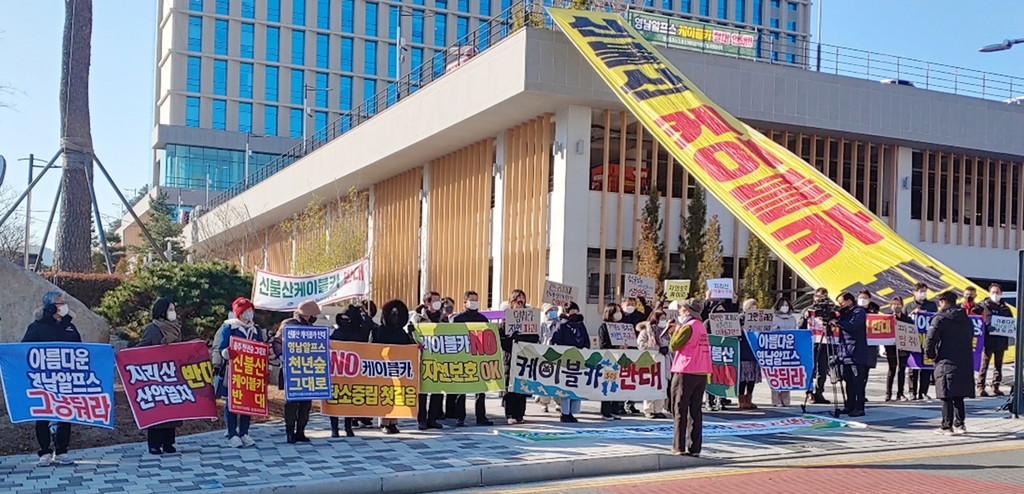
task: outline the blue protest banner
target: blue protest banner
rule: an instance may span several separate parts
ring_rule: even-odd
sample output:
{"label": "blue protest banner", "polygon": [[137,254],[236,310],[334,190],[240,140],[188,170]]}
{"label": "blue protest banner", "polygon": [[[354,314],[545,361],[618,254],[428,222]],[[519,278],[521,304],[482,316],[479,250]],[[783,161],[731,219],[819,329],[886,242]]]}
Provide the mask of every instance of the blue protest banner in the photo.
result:
{"label": "blue protest banner", "polygon": [[47,420],[108,428],[113,428],[114,379],[115,361],[112,346],[105,344],[41,342],[0,344],[0,368],[8,414],[13,423]]}
{"label": "blue protest banner", "polygon": [[[978,315],[968,315],[972,323],[973,333],[974,337],[972,341],[973,363],[975,372],[980,371],[984,342],[984,320],[982,316]],[[926,348],[927,333],[931,325],[931,321],[935,314],[930,312],[918,312],[914,318],[914,324],[918,331],[919,339],[922,350]],[[908,355],[907,367],[911,369],[919,369],[930,370],[934,369],[934,361],[928,358],[922,353],[913,352]]]}
{"label": "blue protest banner", "polygon": [[813,353],[812,332],[808,330],[781,330],[783,331],[761,332],[745,331],[745,336],[754,353],[763,375],[772,390],[779,391],[802,391],[810,388],[813,363]]}
{"label": "blue protest banner", "polygon": [[331,399],[329,368],[330,357],[328,328],[317,326],[284,326],[282,366],[283,365],[286,401],[303,401]]}

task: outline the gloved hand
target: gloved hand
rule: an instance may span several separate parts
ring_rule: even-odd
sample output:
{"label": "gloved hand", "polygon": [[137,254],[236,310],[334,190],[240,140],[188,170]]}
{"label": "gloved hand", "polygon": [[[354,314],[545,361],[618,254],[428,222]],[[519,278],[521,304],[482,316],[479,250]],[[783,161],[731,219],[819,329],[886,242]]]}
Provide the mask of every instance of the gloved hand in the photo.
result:
{"label": "gloved hand", "polygon": [[664,356],[667,356],[669,353],[669,347],[661,346],[663,347],[659,347],[659,353]]}

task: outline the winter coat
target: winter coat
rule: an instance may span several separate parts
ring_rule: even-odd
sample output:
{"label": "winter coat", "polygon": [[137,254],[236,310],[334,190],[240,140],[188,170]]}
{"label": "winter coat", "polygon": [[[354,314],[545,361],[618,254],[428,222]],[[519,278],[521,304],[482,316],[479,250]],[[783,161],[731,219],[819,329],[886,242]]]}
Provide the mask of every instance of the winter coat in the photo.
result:
{"label": "winter coat", "polygon": [[640,328],[637,340],[637,348],[640,350],[658,350],[669,347],[670,337],[665,330],[657,326],[657,324],[643,324]]}
{"label": "winter coat", "polygon": [[[509,382],[510,372],[512,365],[512,358],[513,344],[517,341],[525,343],[540,343],[540,334],[524,334],[516,333],[509,335],[506,334],[504,322],[501,322],[499,329],[499,334],[501,335],[500,342],[503,352],[503,360],[506,382]],[[531,307],[526,304],[525,308]]]}
{"label": "winter coat", "polygon": [[635,329],[635,327],[648,318],[643,311],[642,313],[639,307],[631,314],[627,314],[623,311],[622,316],[621,323],[627,323],[633,325]]}
{"label": "winter coat", "polygon": [[362,311],[354,306],[350,306],[330,336],[330,340],[340,341],[365,343],[369,341],[370,333],[373,327],[366,324]]}
{"label": "winter coat", "polygon": [[[740,318],[741,329],[743,328],[739,337],[740,349],[740,362],[756,362],[757,360],[746,336],[745,323],[745,318],[741,313]],[[708,324],[708,329],[710,333],[710,324]]]}
{"label": "winter coat", "polygon": [[29,325],[25,334],[22,340],[23,343],[38,342],[81,342],[81,336],[75,325],[72,322],[72,316],[66,315],[59,321],[55,320],[53,316],[56,312],[52,310],[37,310],[35,313],[35,321]]}
{"label": "winter coat", "polygon": [[866,313],[862,308],[854,306],[842,310],[834,323],[840,328],[839,335],[839,344],[837,350],[837,356],[841,364],[856,365],[869,365],[869,360],[866,333]]}
{"label": "winter coat", "polygon": [[[240,321],[236,319],[228,319],[218,331],[217,339],[219,342],[217,354],[220,358],[220,362],[224,364],[229,361],[228,349],[231,336],[260,342],[264,341],[263,333],[258,326],[254,324],[250,327],[242,326]],[[220,397],[227,397],[226,369],[229,365],[220,365],[220,384],[217,389],[217,395]]]}
{"label": "winter coat", "polygon": [[[874,345],[867,347],[867,366],[870,368],[876,368],[878,360],[878,347]],[[880,313],[881,307],[873,301],[870,301],[868,306],[864,309],[867,314],[876,314]]]}
{"label": "winter coat", "polygon": [[991,326],[991,316],[1013,317],[1008,305],[1004,302],[995,303],[987,299],[975,306],[982,308],[985,325],[984,350],[989,353],[1004,352],[1009,348],[1009,338],[990,334]]}
{"label": "winter coat", "polygon": [[583,316],[578,314],[574,314],[570,316],[561,318],[557,321],[553,327],[553,332],[551,338],[551,345],[557,345],[570,346],[582,349],[586,348],[590,348],[590,338],[583,321]]}
{"label": "winter coat", "polygon": [[[229,325],[232,329],[242,333],[247,333],[249,329],[241,320],[234,318],[232,319],[227,319],[218,330],[214,338],[212,347],[215,351],[211,353],[211,361],[215,369],[221,368],[226,360],[222,351],[227,345],[224,340],[228,332],[225,332],[225,327]],[[255,328],[260,335],[259,341],[264,342],[269,340],[265,331],[257,326],[255,323],[251,323],[251,328]],[[234,334],[234,336],[240,336],[240,334]]]}
{"label": "winter coat", "polygon": [[785,330],[786,329],[799,329],[797,318],[790,313],[785,313],[775,312],[773,318],[773,329]]}
{"label": "winter coat", "polygon": [[430,323],[441,323],[442,311],[433,311],[425,305],[420,305],[415,310],[410,319],[413,324]]}
{"label": "winter coat", "polygon": [[490,322],[488,318],[476,310],[470,310],[468,309],[453,316],[452,321],[454,323],[485,323]]}
{"label": "winter coat", "polygon": [[915,300],[912,300],[903,306],[902,315],[909,317],[914,310],[919,309],[924,312],[928,312],[933,313],[938,312],[938,307],[936,302],[931,300],[926,300],[920,303]]}
{"label": "winter coat", "polygon": [[[160,328],[155,322],[152,322],[144,328],[143,335],[136,347],[142,347],[162,345],[164,336]],[[184,421],[173,421],[163,423],[149,427],[148,429],[172,429],[183,426]]]}
{"label": "winter coat", "polygon": [[966,312],[962,307],[954,307],[942,311],[932,318],[926,339],[925,352],[926,356],[934,361],[934,379],[937,398],[974,398],[975,394],[973,349],[972,351],[973,325]]}
{"label": "winter coat", "polygon": [[[604,322],[599,326],[598,331],[599,341],[601,349],[612,349],[617,347],[612,344],[608,330],[607,323],[608,322]],[[625,323],[624,319],[619,323]]]}

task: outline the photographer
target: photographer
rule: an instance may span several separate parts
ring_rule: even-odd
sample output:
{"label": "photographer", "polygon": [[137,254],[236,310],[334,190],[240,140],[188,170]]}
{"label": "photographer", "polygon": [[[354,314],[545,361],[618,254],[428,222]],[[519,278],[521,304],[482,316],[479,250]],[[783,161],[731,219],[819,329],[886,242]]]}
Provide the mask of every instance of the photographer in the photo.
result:
{"label": "photographer", "polygon": [[[824,397],[823,392],[830,365],[829,356],[835,353],[834,345],[829,347],[832,343],[829,338],[823,336],[821,341],[814,343],[813,349],[814,353],[814,369],[812,373],[815,377],[815,387],[813,391],[808,391],[814,404],[830,404],[831,402]],[[834,312],[835,308],[829,299],[828,290],[822,287],[815,290],[813,297],[813,304],[804,310],[798,322],[798,328],[803,329],[809,329],[809,322],[815,313],[820,319],[821,312]]]}
{"label": "photographer", "polygon": [[842,365],[842,377],[846,387],[846,395],[845,406],[841,413],[847,414],[851,417],[857,417],[864,416],[866,377],[867,379],[868,356],[866,320],[866,313],[864,309],[855,305],[856,297],[850,293],[845,292],[838,297],[840,310],[837,318],[829,324],[832,331],[838,331],[839,342],[837,356],[837,364]]}

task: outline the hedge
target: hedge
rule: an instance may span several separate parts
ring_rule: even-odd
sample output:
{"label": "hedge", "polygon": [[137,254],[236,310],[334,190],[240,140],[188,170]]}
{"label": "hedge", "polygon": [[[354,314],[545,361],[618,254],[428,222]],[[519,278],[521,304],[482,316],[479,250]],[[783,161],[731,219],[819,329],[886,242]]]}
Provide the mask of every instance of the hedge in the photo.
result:
{"label": "hedge", "polygon": [[115,274],[114,275],[94,273],[50,272],[40,273],[46,280],[58,286],[64,291],[84,304],[91,309],[95,309],[99,306],[102,299],[105,294],[121,285],[125,278],[124,276]]}

